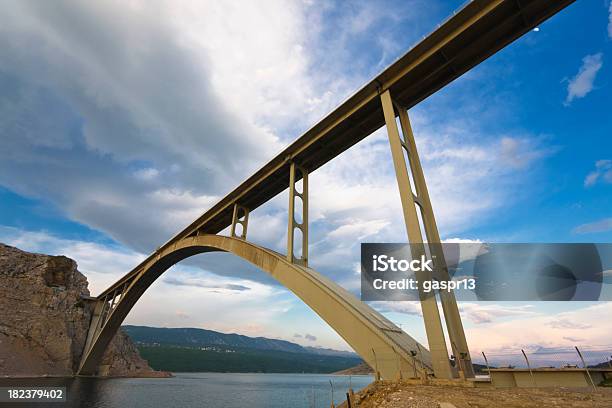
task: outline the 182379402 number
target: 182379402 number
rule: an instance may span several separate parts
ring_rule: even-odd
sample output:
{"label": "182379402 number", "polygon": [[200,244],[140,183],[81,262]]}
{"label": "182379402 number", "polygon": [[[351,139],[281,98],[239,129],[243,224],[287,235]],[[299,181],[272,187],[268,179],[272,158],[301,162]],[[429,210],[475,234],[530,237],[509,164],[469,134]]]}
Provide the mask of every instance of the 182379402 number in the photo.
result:
{"label": "182379402 number", "polygon": [[66,400],[66,391],[64,387],[1,387],[3,392],[0,395],[0,400],[5,402],[10,401],[16,402],[19,401],[34,401],[32,400],[49,401]]}

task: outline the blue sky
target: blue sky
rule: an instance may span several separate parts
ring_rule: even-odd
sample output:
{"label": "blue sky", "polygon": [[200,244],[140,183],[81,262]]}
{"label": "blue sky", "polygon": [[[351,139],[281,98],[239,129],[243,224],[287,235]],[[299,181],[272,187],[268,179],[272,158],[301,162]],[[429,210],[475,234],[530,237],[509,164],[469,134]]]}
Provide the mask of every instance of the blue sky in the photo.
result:
{"label": "blue sky", "polygon": [[[28,250],[71,256],[77,260],[95,294],[136,265],[145,256],[194,219],[364,83],[405,52],[460,6],[460,2],[428,1],[364,2],[267,1],[254,6],[212,2],[149,3],[31,2],[0,2],[0,177],[0,241]],[[612,242],[612,122],[610,116],[612,62],[612,10],[608,1],[577,2],[410,111],[442,238],[506,242]],[[133,324],[200,327],[287,339],[309,345],[346,348],[342,340],[302,303],[260,271],[226,254],[209,254],[190,259],[164,275],[139,302],[126,321]],[[377,132],[311,176],[311,266],[358,294],[359,242],[395,242],[404,240],[400,204],[384,132]],[[469,339],[475,349],[497,349],[535,346],[565,346],[577,342],[601,345],[612,328],[606,318],[612,310],[610,303],[482,304],[462,304]],[[252,241],[283,252],[286,239],[286,194],[282,194],[253,213],[248,232]],[[375,305],[408,332],[425,341],[417,304]]]}

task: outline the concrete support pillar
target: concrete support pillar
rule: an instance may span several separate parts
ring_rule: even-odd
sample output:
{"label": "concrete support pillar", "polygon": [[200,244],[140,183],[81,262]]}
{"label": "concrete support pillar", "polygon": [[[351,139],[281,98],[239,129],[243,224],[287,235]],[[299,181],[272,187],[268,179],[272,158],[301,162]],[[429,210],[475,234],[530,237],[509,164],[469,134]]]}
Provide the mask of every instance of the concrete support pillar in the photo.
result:
{"label": "concrete support pillar", "polygon": [[[230,235],[235,238],[246,239],[248,223],[249,214],[249,210],[245,207],[235,203],[233,210],[232,223]],[[241,224],[241,229],[240,234],[237,234],[237,226]]]}
{"label": "concrete support pillar", "polygon": [[[398,186],[400,194],[406,227],[414,258],[419,258],[426,253],[412,189],[403,150],[404,143],[400,138],[392,99],[388,90],[381,94],[381,99]],[[448,354],[444,333],[435,296],[425,294],[422,290],[422,285],[419,284],[421,305],[434,373],[437,378],[449,379],[453,377]],[[425,280],[431,280],[431,275],[424,271],[416,273],[416,278],[419,282]]]}
{"label": "concrete support pillar", "polygon": [[[429,245],[430,251],[434,258],[434,265],[439,278],[443,280],[450,280],[447,266],[441,245],[441,241],[421,164],[407,110],[398,107],[401,128],[408,151],[408,158],[412,174],[425,231]],[[458,363],[458,367],[463,373],[466,378],[474,378],[474,372],[465,334],[454,293],[442,291],[440,297],[452,350]]]}
{"label": "concrete support pillar", "polygon": [[[308,260],[308,172],[294,162],[291,162],[290,167],[289,200],[288,235],[287,254],[288,261],[300,265],[307,266]],[[302,235],[301,250],[301,257],[296,257],[294,252],[295,236],[295,229],[299,229]],[[301,222],[298,222],[295,217],[295,207],[296,199],[301,200],[302,206],[302,213]],[[301,176],[302,183],[302,192],[298,191],[296,185]]]}

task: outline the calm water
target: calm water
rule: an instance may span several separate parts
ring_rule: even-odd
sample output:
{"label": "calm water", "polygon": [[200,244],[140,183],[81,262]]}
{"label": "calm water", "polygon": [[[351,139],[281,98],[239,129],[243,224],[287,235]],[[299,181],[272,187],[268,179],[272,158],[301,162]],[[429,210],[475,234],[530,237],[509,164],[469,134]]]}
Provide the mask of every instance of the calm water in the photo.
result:
{"label": "calm water", "polygon": [[226,373],[175,373],[175,378],[151,379],[60,379],[0,380],[0,385],[43,386],[58,386],[63,385],[67,387],[68,403],[0,404],[22,408],[30,406],[41,408],[46,406],[58,408],[71,407],[110,408],[119,407],[147,407],[160,408],[177,407],[236,408],[242,407],[291,408],[329,407],[331,400],[330,379],[334,387],[334,397],[336,404],[345,400],[350,381],[353,388],[356,392],[374,380],[371,376],[342,376],[314,374],[248,374]]}

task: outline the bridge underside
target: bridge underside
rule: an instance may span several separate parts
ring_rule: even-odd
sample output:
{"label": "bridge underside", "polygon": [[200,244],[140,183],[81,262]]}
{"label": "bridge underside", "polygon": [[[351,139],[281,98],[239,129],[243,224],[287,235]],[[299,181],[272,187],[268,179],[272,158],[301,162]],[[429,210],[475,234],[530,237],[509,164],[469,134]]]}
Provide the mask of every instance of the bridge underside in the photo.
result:
{"label": "bridge underside", "polygon": [[151,284],[171,266],[190,256],[204,252],[223,251],[237,255],[262,269],[299,297],[336,331],[369,365],[377,370],[382,378],[411,378],[432,373],[430,354],[426,348],[383,316],[366,305],[340,286],[312,269],[289,262],[285,256],[237,238],[214,235],[203,235],[184,239],[159,253],[157,257],[149,262],[138,276],[126,286],[124,291],[110,298],[98,301],[92,322],[79,373],[81,375],[95,375],[104,352],[124,319],[135,303]]}

